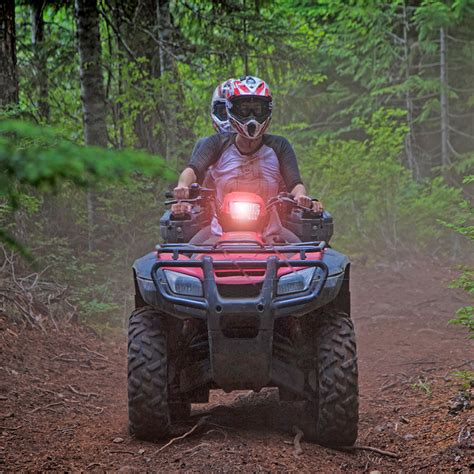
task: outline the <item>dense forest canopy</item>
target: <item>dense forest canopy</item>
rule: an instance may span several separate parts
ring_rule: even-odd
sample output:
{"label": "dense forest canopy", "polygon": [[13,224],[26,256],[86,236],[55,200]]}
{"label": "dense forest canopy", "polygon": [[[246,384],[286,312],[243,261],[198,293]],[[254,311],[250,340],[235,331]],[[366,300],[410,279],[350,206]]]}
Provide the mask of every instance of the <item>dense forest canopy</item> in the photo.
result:
{"label": "dense forest canopy", "polygon": [[188,160],[197,137],[214,133],[208,116],[212,91],[222,80],[248,73],[264,78],[272,88],[275,106],[270,132],[285,135],[295,147],[306,184],[334,215],[336,227],[335,245],[363,259],[388,257],[402,247],[418,252],[441,252],[447,257],[462,260],[468,244],[473,181],[467,178],[474,166],[474,0],[317,1],[297,0],[134,0],[4,1],[0,6],[1,63],[0,86],[1,127],[0,134],[2,240],[24,243],[36,257],[37,265],[47,268],[48,278],[70,283],[74,300],[85,315],[127,314],[130,262],[157,242],[163,190]]}

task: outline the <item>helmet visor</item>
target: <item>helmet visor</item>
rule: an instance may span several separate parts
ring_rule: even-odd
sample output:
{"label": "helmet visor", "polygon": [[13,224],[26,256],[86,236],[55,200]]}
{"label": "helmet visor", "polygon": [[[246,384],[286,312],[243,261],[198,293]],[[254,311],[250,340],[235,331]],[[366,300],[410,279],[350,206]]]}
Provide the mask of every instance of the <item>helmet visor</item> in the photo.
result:
{"label": "helmet visor", "polygon": [[252,117],[256,118],[256,120],[261,123],[268,118],[271,113],[271,102],[267,98],[259,97],[238,97],[232,100],[232,106],[231,108],[232,114],[241,119],[246,119]]}
{"label": "helmet visor", "polygon": [[221,121],[227,121],[228,119],[226,106],[225,101],[221,101],[223,102],[215,102],[213,105],[213,114]]}

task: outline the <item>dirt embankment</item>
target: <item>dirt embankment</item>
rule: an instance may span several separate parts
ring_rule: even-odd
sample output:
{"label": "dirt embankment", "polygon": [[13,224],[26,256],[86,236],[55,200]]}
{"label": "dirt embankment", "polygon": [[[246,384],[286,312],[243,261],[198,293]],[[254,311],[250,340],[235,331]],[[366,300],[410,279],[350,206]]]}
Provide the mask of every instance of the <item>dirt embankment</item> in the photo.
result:
{"label": "dirt embankment", "polygon": [[359,444],[379,449],[387,453],[358,449],[352,452],[341,452],[302,442],[303,453],[296,457],[294,452],[292,427],[298,420],[299,408],[288,402],[279,402],[276,392],[268,389],[259,394],[244,392],[228,394],[213,392],[210,405],[194,405],[192,421],[188,424],[175,426],[175,436],[185,433],[206,414],[206,422],[187,437],[157,452],[165,443],[157,444],[142,442],[130,438],[127,431],[126,390],[126,337],[102,340],[84,330],[70,327],[46,334],[9,324],[5,315],[0,316],[0,471],[48,470],[138,470],[209,472],[261,471],[354,472],[468,471],[474,468],[474,414],[466,397],[453,400],[459,393],[459,381],[452,376],[453,371],[472,369],[473,347],[462,329],[447,324],[455,310],[466,302],[462,293],[446,289],[447,281],[455,276],[436,263],[424,262],[397,270],[382,266],[374,270],[354,267],[352,279],[353,311],[359,345],[361,407]]}

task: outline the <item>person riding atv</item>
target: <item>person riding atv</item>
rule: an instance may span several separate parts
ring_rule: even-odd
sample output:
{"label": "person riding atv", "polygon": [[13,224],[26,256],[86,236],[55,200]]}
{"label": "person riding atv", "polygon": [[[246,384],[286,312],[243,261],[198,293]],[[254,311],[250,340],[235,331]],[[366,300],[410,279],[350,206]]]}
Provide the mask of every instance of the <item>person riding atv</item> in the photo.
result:
{"label": "person riding atv", "polygon": [[210,114],[214,129],[218,133],[231,132],[231,127],[227,113],[226,100],[226,94],[230,86],[234,79],[228,79],[216,87],[213,93],[211,101],[211,110]]}
{"label": "person riding atv", "polygon": [[330,446],[350,446],[356,441],[358,426],[358,374],[354,327],[350,318],[350,263],[346,256],[328,246],[332,233],[332,217],[322,210],[320,203],[309,198],[301,180],[292,148],[284,138],[264,133],[270,122],[272,103],[269,87],[259,79],[248,76],[232,83],[226,95],[226,105],[230,122],[235,132],[222,133],[206,138],[194,153],[167,204],[173,207],[159,221],[164,242],[134,263],[135,308],[129,319],[128,348],[128,400],[130,433],[139,439],[154,440],[169,436],[172,422],[189,418],[191,403],[207,403],[211,389],[260,391],[264,386],[277,388],[281,400],[303,402],[302,417],[297,423],[304,431],[306,439]]}
{"label": "person riding atv", "polygon": [[[286,191],[293,195],[298,204],[322,213],[322,205],[308,197],[300,175],[295,153],[289,142],[283,137],[265,134],[271,120],[273,103],[271,93],[267,84],[260,79],[252,76],[247,76],[237,80],[228,80],[221,89],[226,95],[226,106],[228,120],[235,132],[225,132],[200,140],[194,150],[188,166],[181,174],[174,192],[176,199],[185,199],[189,197],[188,189],[192,184],[205,182],[206,186],[217,190],[218,201],[222,202],[224,194],[234,191],[256,191],[265,201],[277,195],[279,191]],[[265,232],[265,238],[294,242],[299,240],[293,233],[283,227],[275,212]],[[192,243],[211,241],[222,233],[215,218],[211,225],[201,231],[193,238]],[[172,207],[172,212],[177,215],[189,212],[189,206],[178,203]],[[213,98],[219,95],[219,90],[215,90]],[[225,122],[221,120],[220,125]]]}

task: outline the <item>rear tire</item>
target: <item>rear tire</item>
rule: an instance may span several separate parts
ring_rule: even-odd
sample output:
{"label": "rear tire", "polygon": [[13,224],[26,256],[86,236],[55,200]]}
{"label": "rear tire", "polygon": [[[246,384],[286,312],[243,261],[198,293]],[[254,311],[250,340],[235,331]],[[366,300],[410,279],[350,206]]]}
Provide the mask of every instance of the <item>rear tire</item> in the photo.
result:
{"label": "rear tire", "polygon": [[345,312],[334,311],[322,314],[318,322],[315,340],[316,344],[317,378],[315,401],[311,403],[309,409],[312,420],[312,427],[307,434],[308,438],[326,446],[352,446],[357,439],[358,427],[358,374],[355,336],[353,324]]}
{"label": "rear tire", "polygon": [[168,368],[167,345],[167,332],[164,318],[151,307],[146,306],[133,311],[129,320],[128,347],[128,390],[129,430],[132,435],[141,440],[151,440],[163,438],[169,434],[170,424],[170,417],[168,405]]}

